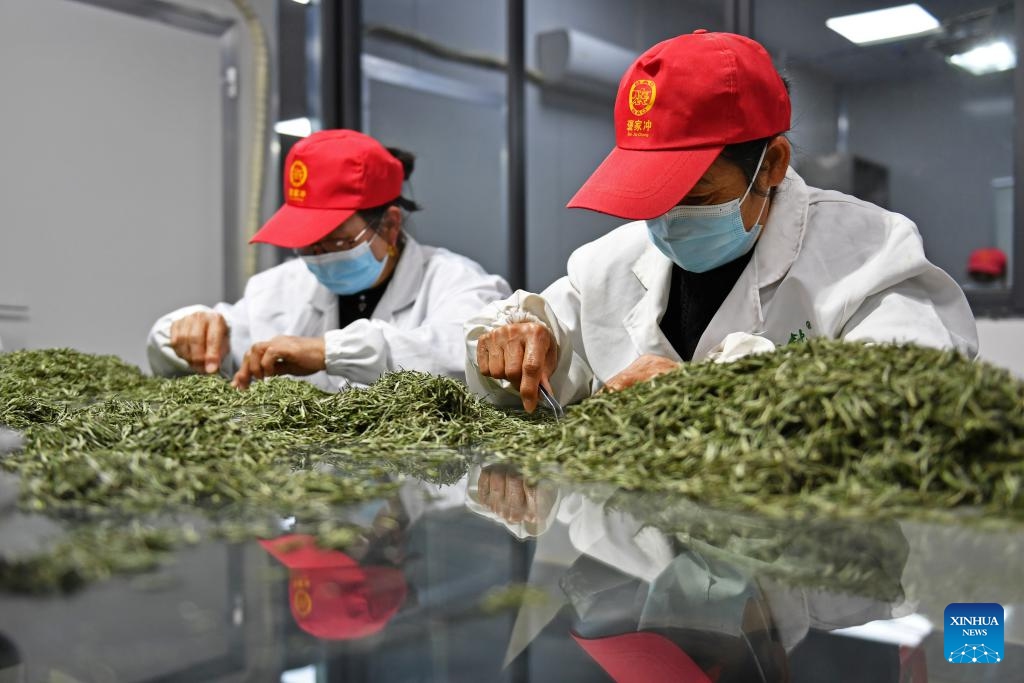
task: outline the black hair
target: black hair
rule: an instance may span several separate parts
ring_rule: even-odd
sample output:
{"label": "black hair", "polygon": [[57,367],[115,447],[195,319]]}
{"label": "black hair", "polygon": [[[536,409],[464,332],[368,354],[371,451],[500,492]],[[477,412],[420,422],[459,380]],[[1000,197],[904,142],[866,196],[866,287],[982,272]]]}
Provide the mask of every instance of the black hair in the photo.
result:
{"label": "black hair", "polygon": [[[392,206],[397,206],[407,212],[419,211],[421,207],[414,201],[400,195],[392,201],[375,207],[359,210],[358,214],[370,225],[377,226],[387,210]],[[401,163],[403,168],[403,179],[407,181],[412,174],[415,167],[415,154],[402,149],[393,147],[386,147],[387,151]]]}
{"label": "black hair", "polygon": [[[773,135],[745,142],[726,145],[720,154],[721,157],[736,164],[743,173],[748,185],[754,180],[754,175],[757,171],[761,156],[767,145],[787,131],[780,131]],[[790,80],[779,74],[788,94],[791,90]],[[754,186],[751,192],[762,196],[766,196]],[[775,188],[773,188],[769,195],[774,195]]]}
{"label": "black hair", "polygon": [[[743,173],[748,184],[752,182],[764,149],[772,141],[779,135],[771,136],[741,143],[737,143],[725,146],[719,156],[736,164]],[[752,192],[757,189],[753,187]]]}

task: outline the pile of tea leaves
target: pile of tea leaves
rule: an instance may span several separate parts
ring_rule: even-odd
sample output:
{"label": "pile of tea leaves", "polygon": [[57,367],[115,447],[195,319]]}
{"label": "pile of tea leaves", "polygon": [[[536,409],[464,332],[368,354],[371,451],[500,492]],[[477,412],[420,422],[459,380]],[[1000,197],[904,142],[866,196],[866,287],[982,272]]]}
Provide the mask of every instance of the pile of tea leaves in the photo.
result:
{"label": "pile of tea leaves", "polygon": [[967,505],[1002,519],[1024,520],[1024,384],[1003,370],[948,352],[915,347],[812,340],[725,364],[685,364],[674,371],[621,392],[599,394],[571,409],[567,419],[502,455],[536,478],[552,472],[575,481],[600,481],[627,490],[672,492],[697,502],[774,517],[838,517],[921,516]]}
{"label": "pile of tea leaves", "polygon": [[461,382],[414,372],[391,373],[368,389],[329,395],[305,382],[282,378],[257,383],[242,393],[218,377],[154,378],[115,358],[61,349],[0,353],[0,424],[20,431],[22,448],[0,457],[0,469],[19,474],[21,483],[20,510],[75,521],[75,530],[48,560],[11,564],[0,547],[0,579],[24,588],[32,574],[46,587],[72,585],[119,570],[155,562],[160,552],[181,542],[197,542],[189,512],[201,511],[207,531],[242,538],[273,533],[271,520],[294,516],[326,546],[343,547],[357,535],[336,513],[339,507],[394,494],[400,474],[443,484],[455,483],[467,469],[464,448],[493,434],[512,440],[539,419],[511,416],[473,397]]}
{"label": "pile of tea leaves", "polygon": [[[23,506],[34,510],[143,513],[180,505],[220,506],[238,502],[288,515],[326,511],[325,505],[351,503],[388,492],[382,475],[405,463],[419,475],[440,474],[441,470],[431,466],[431,447],[442,465],[463,458],[455,451],[493,436],[510,440],[529,430],[530,420],[512,417],[473,397],[461,383],[420,373],[390,373],[370,388],[329,395],[304,382],[281,378],[255,383],[249,391],[237,391],[221,378],[193,376],[176,379],[152,378],[113,358],[91,356],[68,350],[16,352],[0,355],[0,423],[24,432],[24,449],[5,458],[3,467],[23,475]],[[408,461],[410,447],[427,457]],[[341,469],[324,469],[326,463]]]}
{"label": "pile of tea leaves", "polygon": [[[355,535],[335,513],[339,506],[394,494],[397,474],[452,484],[464,474],[470,454],[516,465],[531,479],[550,478],[563,482],[600,482],[625,490],[676,495],[699,504],[773,518],[935,516],[963,507],[1011,522],[1024,520],[1024,385],[1004,371],[946,352],[920,348],[810,340],[729,364],[694,363],[619,393],[602,393],[568,409],[566,419],[504,411],[479,400],[456,380],[407,371],[387,374],[369,388],[329,395],[297,379],[274,378],[240,392],[218,377],[153,378],[116,359],[63,349],[0,353],[0,424],[21,431],[24,447],[0,457],[0,469],[20,475],[22,513],[102,522],[102,532],[77,531],[93,550],[64,553],[65,565],[52,576],[100,577],[119,565],[101,554],[103,546],[120,547],[137,567],[149,553],[194,537],[190,520],[163,531],[152,516],[178,517],[201,509],[209,529],[230,529],[238,537],[267,533],[268,520],[293,515],[325,544],[342,548]],[[125,539],[114,541],[119,519],[148,520]],[[7,566],[0,547],[0,583]]]}

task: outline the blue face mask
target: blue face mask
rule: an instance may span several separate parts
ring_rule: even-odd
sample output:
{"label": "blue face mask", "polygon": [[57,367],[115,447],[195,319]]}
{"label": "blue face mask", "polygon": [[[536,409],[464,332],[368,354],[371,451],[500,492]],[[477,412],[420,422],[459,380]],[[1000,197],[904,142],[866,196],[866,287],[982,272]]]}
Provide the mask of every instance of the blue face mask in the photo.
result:
{"label": "blue face mask", "polygon": [[386,261],[378,261],[370,249],[370,244],[377,235],[373,233],[370,239],[349,250],[315,255],[305,255],[301,257],[308,268],[322,285],[334,293],[340,295],[354,294],[370,288],[379,279]]}
{"label": "blue face mask", "polygon": [[[676,206],[662,216],[646,221],[650,238],[662,253],[683,269],[690,272],[703,273],[730,262],[749,252],[757,240],[763,227],[759,222],[768,201],[764,200],[754,226],[748,232],[744,226],[741,213],[741,206],[753,187],[753,179],[743,196],[722,204],[698,206]],[[755,179],[760,169],[766,149],[766,144],[754,175]]]}

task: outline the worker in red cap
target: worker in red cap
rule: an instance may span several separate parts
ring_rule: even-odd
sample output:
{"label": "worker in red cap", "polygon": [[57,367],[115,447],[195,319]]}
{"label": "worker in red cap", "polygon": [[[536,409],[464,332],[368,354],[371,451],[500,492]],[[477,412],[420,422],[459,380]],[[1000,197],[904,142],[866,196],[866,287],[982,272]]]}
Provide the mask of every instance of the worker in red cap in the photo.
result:
{"label": "worker in red cap", "polygon": [[840,193],[808,187],[789,165],[792,148],[783,134],[790,128],[791,108],[788,89],[762,45],[744,36],[700,30],[656,44],[631,64],[620,83],[614,111],[616,146],[568,204],[633,221],[576,250],[569,259],[567,273],[539,295],[523,291],[487,307],[467,323],[467,379],[473,389],[499,403],[518,402],[532,412],[542,385],[562,403],[576,402],[602,387],[619,390],[693,360],[727,360],[815,336],[864,341],[910,343],[977,353],[976,327],[966,298],[954,280],[926,259],[917,227],[905,217]]}
{"label": "worker in red cap", "polygon": [[419,244],[405,230],[406,213],[419,207],[401,194],[403,182],[413,171],[414,156],[401,150],[387,149],[371,137],[349,129],[317,132],[296,144],[287,156],[284,183],[285,203],[251,240],[292,249],[298,257],[251,277],[240,302],[182,308],[160,318],[149,333],[148,354],[154,374],[175,375],[191,372],[232,376],[235,387],[247,388],[252,380],[277,375],[298,375],[327,390],[367,385],[385,372],[402,368],[461,377],[464,369],[462,322],[487,302],[507,296],[510,290],[502,278],[486,273],[476,262],[447,250]]}

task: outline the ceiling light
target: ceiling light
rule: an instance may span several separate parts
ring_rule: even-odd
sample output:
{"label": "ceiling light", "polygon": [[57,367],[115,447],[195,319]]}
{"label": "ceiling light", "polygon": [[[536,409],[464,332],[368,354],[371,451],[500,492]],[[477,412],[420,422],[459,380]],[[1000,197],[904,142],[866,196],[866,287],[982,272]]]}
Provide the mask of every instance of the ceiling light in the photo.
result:
{"label": "ceiling light", "polygon": [[872,11],[830,18],[826,22],[826,26],[851,41],[859,45],[870,45],[940,32],[940,22],[917,3]]}
{"label": "ceiling light", "polygon": [[1009,70],[1016,67],[1016,53],[1006,40],[996,40],[991,42],[978,46],[964,52],[947,57],[948,63],[963,69],[975,75],[981,75]]}
{"label": "ceiling light", "polygon": [[312,132],[312,121],[308,118],[304,117],[280,121],[274,125],[275,132],[279,134],[295,137],[308,137]]}
{"label": "ceiling light", "polygon": [[295,2],[299,4],[306,5],[310,4],[311,0],[292,0]]}

